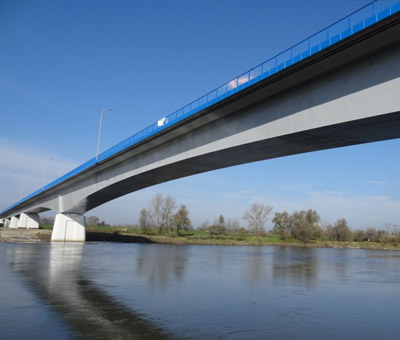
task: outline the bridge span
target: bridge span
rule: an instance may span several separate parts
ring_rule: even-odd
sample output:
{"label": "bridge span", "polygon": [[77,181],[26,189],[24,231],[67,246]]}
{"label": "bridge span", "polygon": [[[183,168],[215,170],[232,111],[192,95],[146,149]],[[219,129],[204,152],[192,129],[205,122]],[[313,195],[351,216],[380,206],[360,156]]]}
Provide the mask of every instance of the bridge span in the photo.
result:
{"label": "bridge span", "polygon": [[311,43],[313,36],[301,43],[307,48],[296,54],[295,47],[283,53],[291,57],[281,63],[277,55],[266,69],[266,63],[227,83],[219,96],[220,88],[207,95],[208,102],[202,106],[200,101],[191,103],[187,113],[185,109],[163,118],[158,123],[101,155],[98,160],[91,160],[73,171],[1,212],[5,227],[18,228],[37,228],[39,224],[38,214],[51,209],[57,212],[52,237],[52,241],[85,241],[85,220],[84,213],[113,199],[150,186],[186,176],[240,164],[307,152],[396,138],[400,137],[400,3],[396,1],[385,9],[374,7],[376,13],[363,19],[363,27],[357,23],[334,34],[331,25],[326,36],[314,47]]}

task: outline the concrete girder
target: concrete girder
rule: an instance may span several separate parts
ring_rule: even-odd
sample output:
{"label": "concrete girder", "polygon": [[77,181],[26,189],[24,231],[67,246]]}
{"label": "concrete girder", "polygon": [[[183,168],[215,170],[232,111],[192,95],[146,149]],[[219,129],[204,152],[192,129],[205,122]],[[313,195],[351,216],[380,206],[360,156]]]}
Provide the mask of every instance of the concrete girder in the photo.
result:
{"label": "concrete girder", "polygon": [[397,94],[400,83],[400,45],[391,49],[357,62],[338,71],[332,72],[300,86],[237,111],[167,142],[129,158],[71,185],[59,198],[61,211],[75,213],[83,213],[115,198],[149,186],[194,174],[230,166],[294,154],[400,137],[400,99]]}
{"label": "concrete girder", "polygon": [[252,87],[229,98],[210,109],[140,143],[74,176],[60,184],[10,210],[3,217],[27,213],[35,213],[51,209],[63,214],[82,214],[113,199],[146,187],[182,177],[235,165],[301,153],[396,138],[400,138],[400,98],[397,94],[400,87],[400,22],[398,17],[393,17],[391,23],[382,23],[353,37],[349,41],[339,44],[273,76],[265,79],[265,83]]}

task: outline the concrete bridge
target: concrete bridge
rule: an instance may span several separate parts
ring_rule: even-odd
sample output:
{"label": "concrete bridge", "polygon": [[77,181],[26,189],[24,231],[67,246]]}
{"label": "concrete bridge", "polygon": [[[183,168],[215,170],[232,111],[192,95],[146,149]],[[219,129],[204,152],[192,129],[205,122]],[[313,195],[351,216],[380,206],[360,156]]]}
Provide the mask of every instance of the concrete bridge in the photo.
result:
{"label": "concrete bridge", "polygon": [[294,53],[295,47],[290,50],[290,59],[279,64],[279,56],[275,57],[275,66],[269,67],[267,76],[262,64],[260,73],[253,68],[247,74],[247,78],[239,77],[225,85],[225,94],[218,97],[218,88],[207,106],[198,105],[195,110],[174,122],[170,116],[164,118],[144,137],[103,156],[97,160],[82,166],[43,190],[35,193],[1,212],[5,227],[16,228],[37,228],[39,221],[38,213],[48,210],[57,211],[52,237],[52,241],[85,241],[85,222],[84,213],[115,198],[156,184],[191,175],[235,165],[319,150],[396,138],[400,138],[400,1],[391,6],[365,18],[361,29],[358,23],[335,35],[331,34],[316,45],[309,45],[313,38],[309,38],[306,52]]}

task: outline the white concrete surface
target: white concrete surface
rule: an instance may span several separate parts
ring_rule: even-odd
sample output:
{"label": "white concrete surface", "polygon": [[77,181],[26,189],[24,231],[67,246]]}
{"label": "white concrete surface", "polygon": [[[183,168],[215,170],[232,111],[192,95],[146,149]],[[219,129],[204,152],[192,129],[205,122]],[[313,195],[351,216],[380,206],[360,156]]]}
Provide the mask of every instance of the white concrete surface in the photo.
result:
{"label": "white concrete surface", "polygon": [[85,216],[78,214],[57,214],[55,220],[52,234],[51,241],[62,242],[85,242]]}
{"label": "white concrete surface", "polygon": [[22,213],[19,218],[18,224],[18,228],[34,229],[38,229],[39,227],[39,216],[38,214],[28,213]]}
{"label": "white concrete surface", "polygon": [[16,228],[14,229],[18,228],[18,226],[19,218],[16,216],[12,216],[11,219],[10,223],[9,228]]}

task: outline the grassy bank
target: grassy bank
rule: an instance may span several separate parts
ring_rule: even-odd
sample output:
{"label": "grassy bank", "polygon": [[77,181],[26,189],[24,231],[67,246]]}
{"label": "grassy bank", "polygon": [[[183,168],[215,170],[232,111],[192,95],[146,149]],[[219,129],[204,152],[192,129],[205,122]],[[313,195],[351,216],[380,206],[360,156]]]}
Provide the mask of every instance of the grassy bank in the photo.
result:
{"label": "grassy bank", "polygon": [[[155,233],[145,234],[138,228],[123,228],[104,226],[87,226],[87,241],[94,241],[123,242],[140,242],[166,244],[187,244],[210,245],[237,245],[260,246],[286,246],[309,247],[332,248],[374,249],[379,249],[400,250],[400,244],[392,243],[370,242],[345,242],[329,241],[322,239],[306,243],[295,239],[289,239],[281,240],[278,236],[268,234],[263,237],[259,237],[255,236],[251,233],[229,233],[225,235],[218,236],[212,235],[205,231],[193,230],[189,232],[180,233],[179,235],[165,234],[159,235]],[[41,226],[41,228],[51,230],[53,226]]]}

